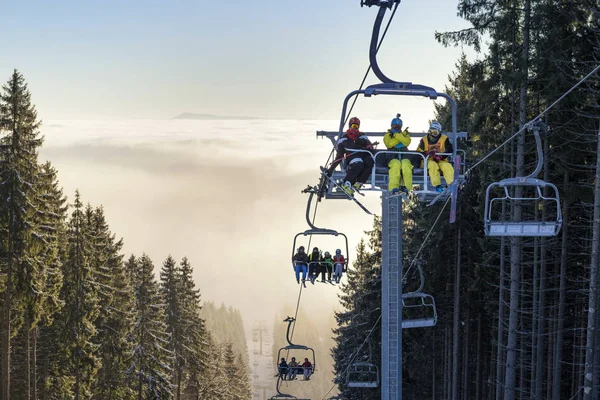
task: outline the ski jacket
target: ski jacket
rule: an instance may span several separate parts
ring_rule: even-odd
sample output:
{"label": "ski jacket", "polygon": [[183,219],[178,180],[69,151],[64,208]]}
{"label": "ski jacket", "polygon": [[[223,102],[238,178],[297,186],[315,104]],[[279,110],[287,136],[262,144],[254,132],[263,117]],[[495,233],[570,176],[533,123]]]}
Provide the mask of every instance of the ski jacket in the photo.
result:
{"label": "ski jacket", "polygon": [[307,368],[312,368],[312,363],[311,365],[310,361],[307,361],[303,363],[302,366],[302,367]]}
{"label": "ski jacket", "polygon": [[360,133],[356,139],[351,139],[346,133],[337,141],[336,148],[337,152],[333,162],[328,170],[329,175],[345,158],[347,162],[355,158],[359,158],[369,157],[370,155],[364,152],[353,152],[353,150],[373,150],[373,146],[366,134]]}
{"label": "ski jacket", "polygon": [[305,253],[299,253],[299,252],[294,255],[293,260],[297,265],[307,265],[309,260],[309,256]]}
{"label": "ski jacket", "polygon": [[322,257],[321,257],[320,253],[318,253],[312,252],[309,257],[309,261],[313,261],[318,262],[322,261]]}
{"label": "ski jacket", "polygon": [[397,149],[402,152],[402,148],[407,148],[411,141],[410,133],[406,130],[399,132],[393,132],[389,128],[384,136],[383,140],[385,145],[387,149]]}
{"label": "ski jacket", "polygon": [[288,367],[298,367],[298,363],[294,361],[291,361],[288,365]]}
{"label": "ski jacket", "polygon": [[287,368],[288,366],[287,362],[283,361],[279,364],[279,368]]}
{"label": "ski jacket", "polygon": [[333,258],[329,257],[325,257],[327,258],[323,258],[323,262],[330,266],[333,266],[334,260],[333,262]]}
{"label": "ski jacket", "polygon": [[338,255],[340,256],[335,255],[333,258],[334,263],[336,264],[341,263],[341,264],[345,264],[345,260],[343,255]]}
{"label": "ski jacket", "polygon": [[[442,134],[437,140],[433,141],[428,135],[422,138],[417,149],[420,153],[426,153],[430,151],[434,151],[437,153],[453,153],[453,148],[452,143],[449,141],[447,136]],[[441,159],[447,159],[447,156],[441,156],[440,160]]]}

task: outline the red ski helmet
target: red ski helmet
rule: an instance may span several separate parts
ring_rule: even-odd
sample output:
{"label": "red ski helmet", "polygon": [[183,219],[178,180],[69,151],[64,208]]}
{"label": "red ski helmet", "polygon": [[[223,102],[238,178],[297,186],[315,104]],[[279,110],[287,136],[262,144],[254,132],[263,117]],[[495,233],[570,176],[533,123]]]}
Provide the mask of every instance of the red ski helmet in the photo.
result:
{"label": "red ski helmet", "polygon": [[[359,118],[355,117],[352,117],[349,121],[349,128],[356,129],[358,129],[360,126],[360,122]],[[356,127],[352,126],[354,125],[358,125]]]}

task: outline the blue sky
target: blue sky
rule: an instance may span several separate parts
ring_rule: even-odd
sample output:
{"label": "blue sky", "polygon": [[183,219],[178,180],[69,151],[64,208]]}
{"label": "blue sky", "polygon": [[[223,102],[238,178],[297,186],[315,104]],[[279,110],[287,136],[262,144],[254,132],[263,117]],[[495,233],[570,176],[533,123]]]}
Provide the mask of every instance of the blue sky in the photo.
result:
{"label": "blue sky", "polygon": [[[213,113],[228,115],[249,115],[277,118],[304,118],[337,119],[343,97],[358,86],[368,65],[368,47],[376,8],[360,8],[359,0],[247,1],[236,0],[222,1],[71,1],[59,0],[55,2],[37,1],[7,1],[2,4],[3,21],[0,25],[0,81],[7,80],[13,67],[19,69],[28,82],[42,119],[141,118],[169,118],[181,112]],[[426,84],[442,90],[462,49],[445,49],[433,39],[434,32],[464,28],[468,24],[456,16],[457,0],[403,1],[380,53],[380,66],[391,79]],[[376,119],[390,113],[387,103],[373,103],[358,111]]]}

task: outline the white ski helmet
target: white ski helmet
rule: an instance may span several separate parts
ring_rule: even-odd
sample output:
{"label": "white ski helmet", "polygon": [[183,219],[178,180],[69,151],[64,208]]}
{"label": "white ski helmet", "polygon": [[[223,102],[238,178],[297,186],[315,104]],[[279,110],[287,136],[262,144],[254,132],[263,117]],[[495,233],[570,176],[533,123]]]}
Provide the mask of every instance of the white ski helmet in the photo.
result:
{"label": "white ski helmet", "polygon": [[429,128],[429,134],[433,133],[432,131],[437,131],[437,134],[432,134],[435,136],[439,135],[442,131],[442,127],[440,123],[436,121],[432,121]]}

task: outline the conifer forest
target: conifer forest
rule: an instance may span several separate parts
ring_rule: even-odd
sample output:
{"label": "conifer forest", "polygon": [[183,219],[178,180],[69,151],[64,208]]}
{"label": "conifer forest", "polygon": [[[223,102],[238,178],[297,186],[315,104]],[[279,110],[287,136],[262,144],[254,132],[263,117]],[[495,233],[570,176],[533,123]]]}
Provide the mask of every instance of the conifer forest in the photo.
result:
{"label": "conifer forest", "polygon": [[56,170],[51,163],[38,162],[38,151],[43,144],[39,118],[24,78],[16,69],[0,91],[0,284],[2,317],[1,322],[1,399],[249,399],[251,395],[245,337],[240,312],[210,303],[202,310],[200,291],[193,280],[191,261],[184,257],[178,261],[169,255],[162,263],[157,280],[153,261],[145,254],[126,257],[120,252],[124,242],[111,232],[102,207],[89,205],[78,191],[69,203],[61,189]]}
{"label": "conifer forest", "polygon": [[[467,139],[458,141],[469,172],[459,189],[455,223],[448,222],[448,202],[440,201],[431,207],[411,196],[402,209],[403,291],[413,291],[424,281],[423,290],[435,298],[438,318],[435,328],[402,330],[402,392],[405,399],[468,400],[600,400],[600,132],[600,0],[458,0],[457,13],[469,26],[462,30],[434,32],[440,46],[470,48],[477,57],[461,56],[448,76],[448,86],[437,89],[455,98],[458,114],[457,131],[469,133]],[[104,209],[80,192],[64,193],[59,180],[60,172],[49,162],[38,159],[44,142],[43,127],[24,75],[16,68],[0,89],[0,400],[116,399],[237,400],[259,399],[253,395],[247,340],[241,311],[227,305],[201,299],[201,285],[193,280],[193,259],[168,256],[157,265],[147,254],[128,255],[123,252],[124,240],[111,231]],[[296,338],[313,346],[321,363],[310,383],[283,382],[282,389],[295,388],[294,395],[315,399],[380,400],[382,387],[350,388],[346,376],[349,364],[364,361],[381,366],[382,218],[375,215],[372,226],[356,243],[355,255],[337,290],[339,303],[327,305],[320,324],[297,305],[295,311],[302,323]],[[521,202],[504,202],[498,214],[508,218],[549,220],[559,214],[561,225],[558,235],[541,237],[489,237],[483,232],[487,185],[512,177],[523,177],[538,171],[537,178],[558,187],[559,202],[541,201],[528,208]],[[269,352],[276,375],[277,351],[286,345],[284,317],[295,313],[284,299],[280,314],[264,316],[274,323]],[[451,126],[451,105],[437,101],[431,118],[446,127]],[[541,159],[531,131],[532,121],[541,123]],[[436,63],[435,54],[405,54],[406,59]],[[551,199],[550,185],[539,192]],[[294,182],[300,191],[306,182]],[[350,212],[361,212],[353,203]]]}

